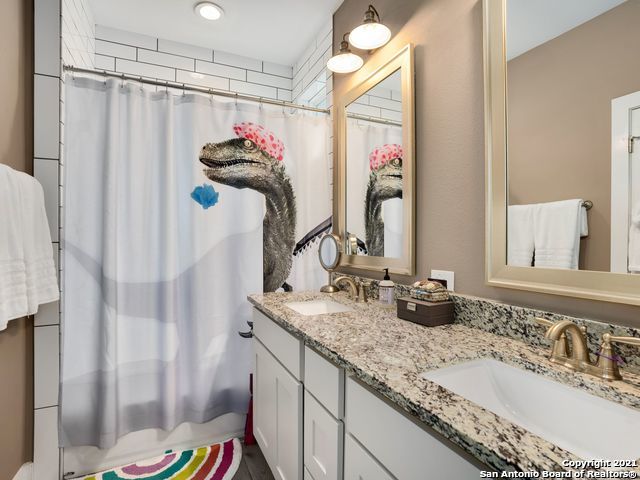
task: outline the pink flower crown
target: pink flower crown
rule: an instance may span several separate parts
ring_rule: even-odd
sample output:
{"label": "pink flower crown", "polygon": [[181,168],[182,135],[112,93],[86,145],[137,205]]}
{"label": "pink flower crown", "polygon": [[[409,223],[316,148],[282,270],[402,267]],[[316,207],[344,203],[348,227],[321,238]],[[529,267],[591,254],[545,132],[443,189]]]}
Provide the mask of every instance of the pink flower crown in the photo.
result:
{"label": "pink flower crown", "polygon": [[403,159],[403,150],[401,145],[397,144],[385,144],[374,149],[369,155],[369,160],[370,170],[376,170],[395,158]]}
{"label": "pink flower crown", "polygon": [[233,128],[234,132],[238,137],[247,139],[252,141],[262,150],[278,161],[283,161],[284,146],[283,142],[276,138],[274,134],[261,125],[255,124],[251,122],[242,122],[234,125]]}

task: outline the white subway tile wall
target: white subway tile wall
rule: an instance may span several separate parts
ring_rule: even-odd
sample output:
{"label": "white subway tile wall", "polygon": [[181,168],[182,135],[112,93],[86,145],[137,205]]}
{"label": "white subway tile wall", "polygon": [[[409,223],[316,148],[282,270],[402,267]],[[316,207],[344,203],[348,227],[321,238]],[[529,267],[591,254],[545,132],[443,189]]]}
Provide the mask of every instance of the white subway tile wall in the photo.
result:
{"label": "white subway tile wall", "polygon": [[[95,23],[89,2],[86,0],[62,0],[62,9],[63,15],[61,16],[62,34],[62,59],[64,64],[87,68],[93,68],[95,65],[94,61],[95,47]],[[49,23],[46,19],[40,19],[41,22],[50,26],[53,22]]]}
{"label": "white subway tile wall", "polygon": [[[308,105],[320,108],[331,108],[333,104],[332,95],[333,86],[332,73],[326,67],[326,63],[332,55],[332,41],[333,31],[332,18],[329,18],[293,67],[292,98],[293,103]],[[331,202],[333,202],[333,180],[334,176],[333,163],[333,131],[328,140],[328,160],[331,182]]]}
{"label": "white subway tile wall", "polygon": [[132,33],[97,25],[95,29],[96,34],[95,49],[96,68],[154,79],[170,81],[288,101],[292,99],[293,67],[281,65],[210,49]]}

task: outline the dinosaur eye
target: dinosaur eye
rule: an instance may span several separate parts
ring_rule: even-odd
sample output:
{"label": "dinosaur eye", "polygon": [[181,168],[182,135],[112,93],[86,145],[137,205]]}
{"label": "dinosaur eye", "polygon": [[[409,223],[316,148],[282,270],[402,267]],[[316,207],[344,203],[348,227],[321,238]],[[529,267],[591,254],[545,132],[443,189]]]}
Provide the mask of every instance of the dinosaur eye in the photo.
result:
{"label": "dinosaur eye", "polygon": [[393,158],[392,165],[395,166],[400,166],[401,164],[401,160],[399,158],[395,158],[394,160]]}
{"label": "dinosaur eye", "polygon": [[245,139],[243,143],[244,147],[247,148],[251,148],[253,146],[253,142],[251,140]]}

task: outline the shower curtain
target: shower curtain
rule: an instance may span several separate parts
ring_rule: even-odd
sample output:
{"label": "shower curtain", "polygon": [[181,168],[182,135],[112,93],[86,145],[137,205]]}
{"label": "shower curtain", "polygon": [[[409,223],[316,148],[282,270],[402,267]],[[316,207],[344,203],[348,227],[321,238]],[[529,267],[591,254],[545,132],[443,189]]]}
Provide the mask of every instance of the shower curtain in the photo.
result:
{"label": "shower curtain", "polygon": [[[328,120],[325,116],[287,112],[195,94],[174,94],[165,90],[153,92],[116,80],[99,81],[87,78],[66,78],[63,210],[63,361],[61,395],[61,446],[93,445],[102,448],[113,446],[118,438],[130,432],[150,428],[169,430],[184,422],[203,423],[228,412],[246,413],[248,398],[248,375],[251,369],[251,343],[238,336],[237,331],[246,329],[252,313],[246,295],[263,291],[263,256],[265,203],[280,180],[271,174],[281,170],[292,186],[296,214],[294,243],[299,246],[289,268],[286,284],[297,290],[321,286],[326,277],[309,264],[319,227],[330,216],[329,171],[327,162]],[[232,141],[244,146],[250,131],[257,132],[250,148],[263,155],[275,152],[258,142],[271,136],[281,158],[269,158],[274,164],[265,167],[260,189],[236,186],[225,178],[214,181],[203,173],[202,146]],[[235,161],[231,153],[222,170],[230,170]]]}
{"label": "shower curtain", "polygon": [[[385,125],[372,123],[365,120],[353,119],[347,119],[348,134],[347,151],[347,176],[349,184],[349,197],[347,203],[347,221],[349,232],[356,235],[361,240],[365,240],[365,223],[363,205],[365,200],[370,171],[369,155],[376,149],[386,144],[395,144],[402,145],[402,127],[393,125]],[[402,257],[403,239],[403,208],[402,199],[394,198],[384,201],[382,207],[382,216],[384,220],[384,256],[398,258]]]}

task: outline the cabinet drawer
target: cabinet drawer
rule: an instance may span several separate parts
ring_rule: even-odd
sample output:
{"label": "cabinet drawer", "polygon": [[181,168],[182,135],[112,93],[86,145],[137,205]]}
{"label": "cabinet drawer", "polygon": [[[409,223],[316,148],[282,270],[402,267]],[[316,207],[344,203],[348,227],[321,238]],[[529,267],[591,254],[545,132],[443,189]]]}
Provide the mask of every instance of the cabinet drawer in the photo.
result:
{"label": "cabinet drawer", "polygon": [[254,334],[262,343],[275,357],[297,380],[301,380],[303,371],[302,366],[302,351],[303,345],[302,341],[293,336],[262,313],[254,308],[253,312],[254,328]]}
{"label": "cabinet drawer", "polygon": [[342,480],[343,423],[337,420],[328,412],[320,404],[312,395],[305,391],[304,422],[304,465],[315,480]]}
{"label": "cabinet drawer", "polygon": [[344,369],[338,367],[310,348],[305,346],[304,359],[304,377],[305,389],[309,390],[332,415],[338,419],[344,418]]}
{"label": "cabinet drawer", "polygon": [[353,438],[348,433],[345,437],[345,457],[344,480],[394,480],[392,476],[387,473]]}
{"label": "cabinet drawer", "polygon": [[474,464],[468,455],[428,427],[419,426],[375,394],[351,378],[346,380],[346,406],[345,417],[346,429],[394,476],[403,480],[439,480],[445,478],[453,478],[457,480],[478,479],[480,475],[480,468]]}

